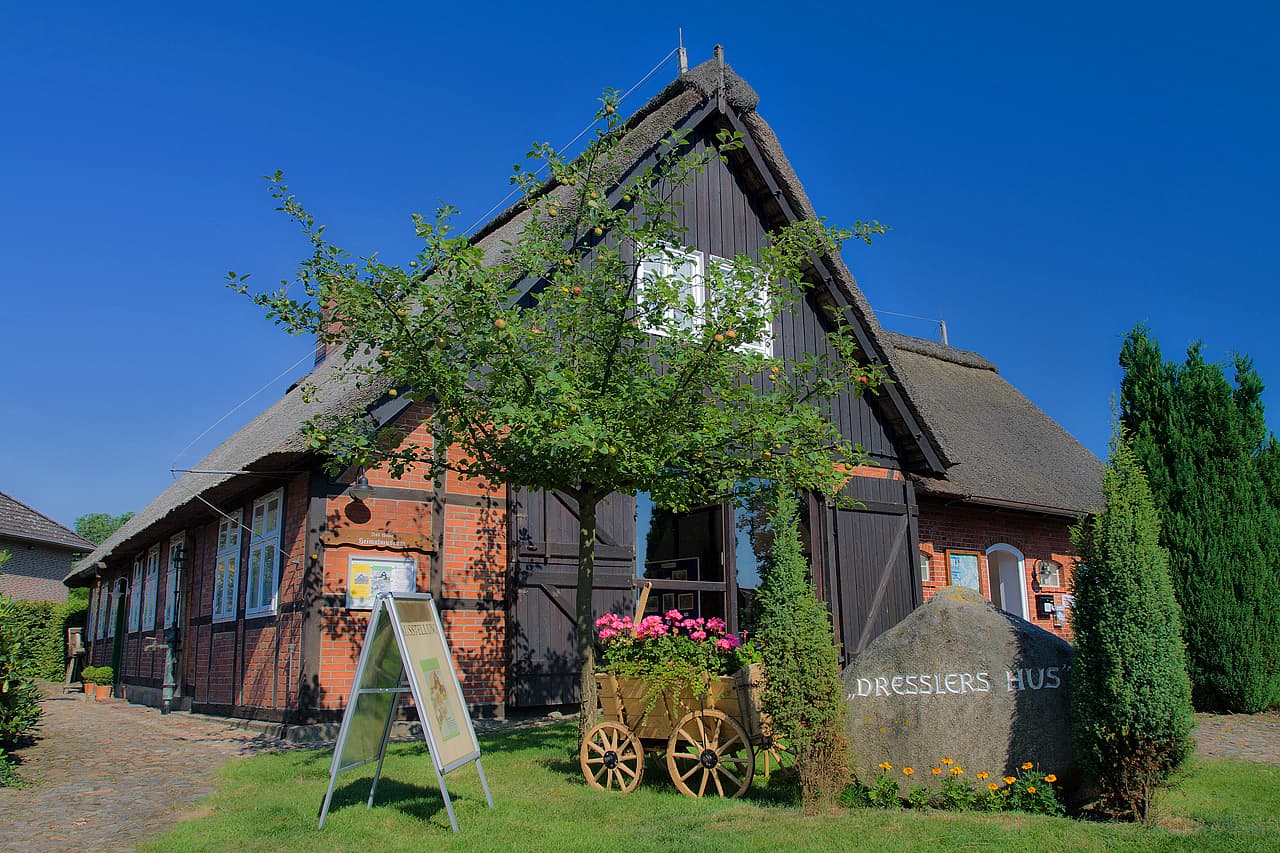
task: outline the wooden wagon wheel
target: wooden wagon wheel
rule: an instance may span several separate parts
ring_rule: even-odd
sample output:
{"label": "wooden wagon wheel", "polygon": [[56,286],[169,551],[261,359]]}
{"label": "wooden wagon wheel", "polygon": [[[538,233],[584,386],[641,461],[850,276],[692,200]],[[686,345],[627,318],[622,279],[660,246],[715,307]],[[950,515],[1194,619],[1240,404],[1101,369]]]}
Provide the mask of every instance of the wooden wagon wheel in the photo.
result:
{"label": "wooden wagon wheel", "polygon": [[681,792],[692,797],[714,794],[723,797],[739,797],[749,788],[754,774],[754,754],[745,730],[736,720],[719,710],[702,710],[689,713],[678,722],[667,744],[667,765],[672,781]]}
{"label": "wooden wagon wheel", "polygon": [[606,721],[598,724],[588,732],[580,747],[580,766],[589,785],[600,790],[616,790],[626,793],[633,791],[639,784],[643,776],[645,762],[642,744],[637,736],[627,726],[611,721]]}

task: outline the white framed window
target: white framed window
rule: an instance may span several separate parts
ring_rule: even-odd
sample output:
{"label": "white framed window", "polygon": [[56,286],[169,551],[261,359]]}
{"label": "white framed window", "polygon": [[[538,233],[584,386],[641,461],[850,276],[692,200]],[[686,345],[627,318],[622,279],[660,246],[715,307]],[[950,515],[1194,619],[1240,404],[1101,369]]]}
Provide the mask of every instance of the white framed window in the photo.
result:
{"label": "white framed window", "polygon": [[237,605],[241,526],[241,509],[236,509],[220,520],[216,546],[215,577],[213,603],[213,618],[214,622],[235,619]]}
{"label": "white framed window", "polygon": [[106,596],[108,602],[104,610],[108,615],[105,628],[105,636],[109,638],[113,637],[118,618],[119,609],[122,605],[122,599],[126,591],[125,586],[126,582],[123,576],[115,582]]}
{"label": "white framed window", "polygon": [[179,598],[181,591],[181,570],[185,557],[185,534],[178,534],[170,539],[168,547],[166,583],[165,589],[164,628],[172,628],[178,616]]}
{"label": "white framed window", "polygon": [[144,557],[140,554],[135,560],[133,568],[129,593],[129,608],[127,617],[128,621],[127,628],[130,633],[138,631],[140,622]]}
{"label": "white framed window", "polygon": [[142,630],[147,631],[154,629],[155,625],[159,570],[161,551],[160,545],[157,544],[147,551],[144,579],[142,590],[142,605],[141,624]]}
{"label": "white framed window", "polygon": [[[758,337],[749,340],[745,339],[737,344],[736,349],[757,352],[766,356],[772,356],[773,352],[772,302],[768,288],[764,282],[757,277],[749,294],[750,305],[746,308],[745,317],[753,325],[759,325],[760,333]],[[731,280],[735,272],[734,262],[726,259],[710,256],[708,260],[708,266],[714,266],[722,279]],[[704,284],[707,294],[706,300],[710,311],[716,311],[714,288],[709,284]]]}
{"label": "white framed window", "polygon": [[247,572],[246,615],[255,615],[274,611],[276,602],[283,493],[280,489],[261,498],[254,502],[251,513],[251,536]]}
{"label": "white framed window", "polygon": [[110,604],[112,599],[110,586],[104,582],[99,584],[98,592],[96,625],[94,635],[96,639],[101,639],[113,633],[108,614],[111,610]]}
{"label": "white framed window", "polygon": [[[652,334],[666,335],[675,330],[691,331],[701,328],[720,312],[715,289],[708,281],[708,269],[713,266],[721,280],[730,279],[736,270],[732,261],[697,251],[663,244],[652,249],[643,249],[636,270],[636,301],[642,310],[641,329]],[[759,282],[751,293],[749,317],[753,324],[759,323],[762,332],[758,338],[738,343],[736,349],[754,351],[770,357],[773,353],[772,304],[768,288],[763,282]],[[667,304],[659,322],[646,322],[653,314],[645,310],[647,303],[651,310],[655,300],[667,301],[674,298],[674,302]],[[660,276],[675,292],[655,293],[655,280]]]}
{"label": "white framed window", "polygon": [[922,582],[931,582],[930,554],[923,550],[919,550],[918,555],[919,575]]}
{"label": "white framed window", "polygon": [[101,628],[101,620],[98,614],[99,600],[101,584],[97,584],[92,590],[85,631],[85,636],[89,639],[97,639],[95,631]]}
{"label": "white framed window", "polygon": [[[703,256],[701,252],[679,249],[666,243],[644,251],[636,269],[637,282],[636,293],[637,304],[643,309],[655,300],[675,297],[674,301],[667,304],[659,323],[646,323],[647,311],[642,315],[641,330],[654,334],[666,334],[672,329],[692,331],[700,325],[700,317],[706,297],[703,270]],[[654,292],[658,277],[675,287],[674,294],[658,294]]]}

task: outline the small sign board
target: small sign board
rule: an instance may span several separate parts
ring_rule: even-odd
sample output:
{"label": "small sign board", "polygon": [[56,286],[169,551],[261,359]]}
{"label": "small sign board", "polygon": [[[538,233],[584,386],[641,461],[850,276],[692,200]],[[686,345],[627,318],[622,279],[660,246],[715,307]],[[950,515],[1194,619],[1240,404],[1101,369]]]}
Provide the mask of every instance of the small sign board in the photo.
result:
{"label": "small sign board", "polygon": [[974,590],[979,590],[979,558],[977,554],[969,553],[949,553],[950,582],[951,586],[964,586]]}
{"label": "small sign board", "polygon": [[364,555],[351,555],[349,561],[347,591],[347,608],[352,609],[372,609],[376,595],[383,592],[400,593],[412,593],[417,591],[416,582],[417,564],[415,559]]}
{"label": "small sign board", "polygon": [[429,594],[383,592],[374,596],[368,629],[332,759],[329,784],[318,821],[323,828],[338,774],[377,761],[368,801],[372,806],[399,700],[406,694],[412,695],[453,831],[459,828],[443,775],[474,760],[490,809],[494,806],[480,759],[480,749],[434,600]]}

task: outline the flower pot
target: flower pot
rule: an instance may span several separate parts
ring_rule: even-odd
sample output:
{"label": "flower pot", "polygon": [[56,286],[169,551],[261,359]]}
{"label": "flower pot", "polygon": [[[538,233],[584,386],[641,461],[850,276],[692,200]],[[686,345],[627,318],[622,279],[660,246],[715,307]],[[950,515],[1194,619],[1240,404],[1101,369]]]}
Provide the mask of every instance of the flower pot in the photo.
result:
{"label": "flower pot", "polygon": [[94,685],[95,697],[97,701],[105,701],[111,698],[112,690],[112,685],[100,685]]}

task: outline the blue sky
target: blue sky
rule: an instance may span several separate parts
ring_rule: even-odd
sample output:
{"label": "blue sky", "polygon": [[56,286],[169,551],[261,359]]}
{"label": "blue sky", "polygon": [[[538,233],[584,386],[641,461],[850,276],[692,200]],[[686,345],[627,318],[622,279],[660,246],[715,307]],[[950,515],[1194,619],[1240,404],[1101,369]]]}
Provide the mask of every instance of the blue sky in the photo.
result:
{"label": "blue sky", "polygon": [[[263,287],[288,277],[306,248],[269,201],[261,176],[279,168],[336,241],[357,252],[404,259],[413,247],[407,215],[450,201],[468,225],[506,195],[510,168],[536,139],[564,143],[587,123],[601,88],[628,89],[674,47],[680,26],[694,64],[723,42],[729,63],[750,82],[819,212],[838,224],[876,217],[894,229],[872,248],[851,248],[845,257],[876,310],[946,318],[952,345],[977,350],[1001,365],[1002,374],[1099,455],[1105,454],[1120,337],[1138,321],[1148,322],[1170,355],[1199,338],[1216,360],[1237,349],[1253,356],[1263,378],[1280,389],[1280,350],[1274,330],[1280,262],[1280,8],[1273,4],[774,4],[693,11],[662,4],[122,4],[11,5],[0,33],[0,267],[5,365],[0,374],[0,488],[68,525],[85,512],[138,510],[171,481],[170,467],[188,467],[305,372],[310,342],[285,336],[221,283],[227,270],[252,273]],[[673,58],[624,105],[633,110],[676,74]],[[881,314],[888,328],[930,337],[930,323]],[[201,438],[207,428],[265,384],[266,390]],[[1280,421],[1280,397],[1266,394],[1273,430]]]}

